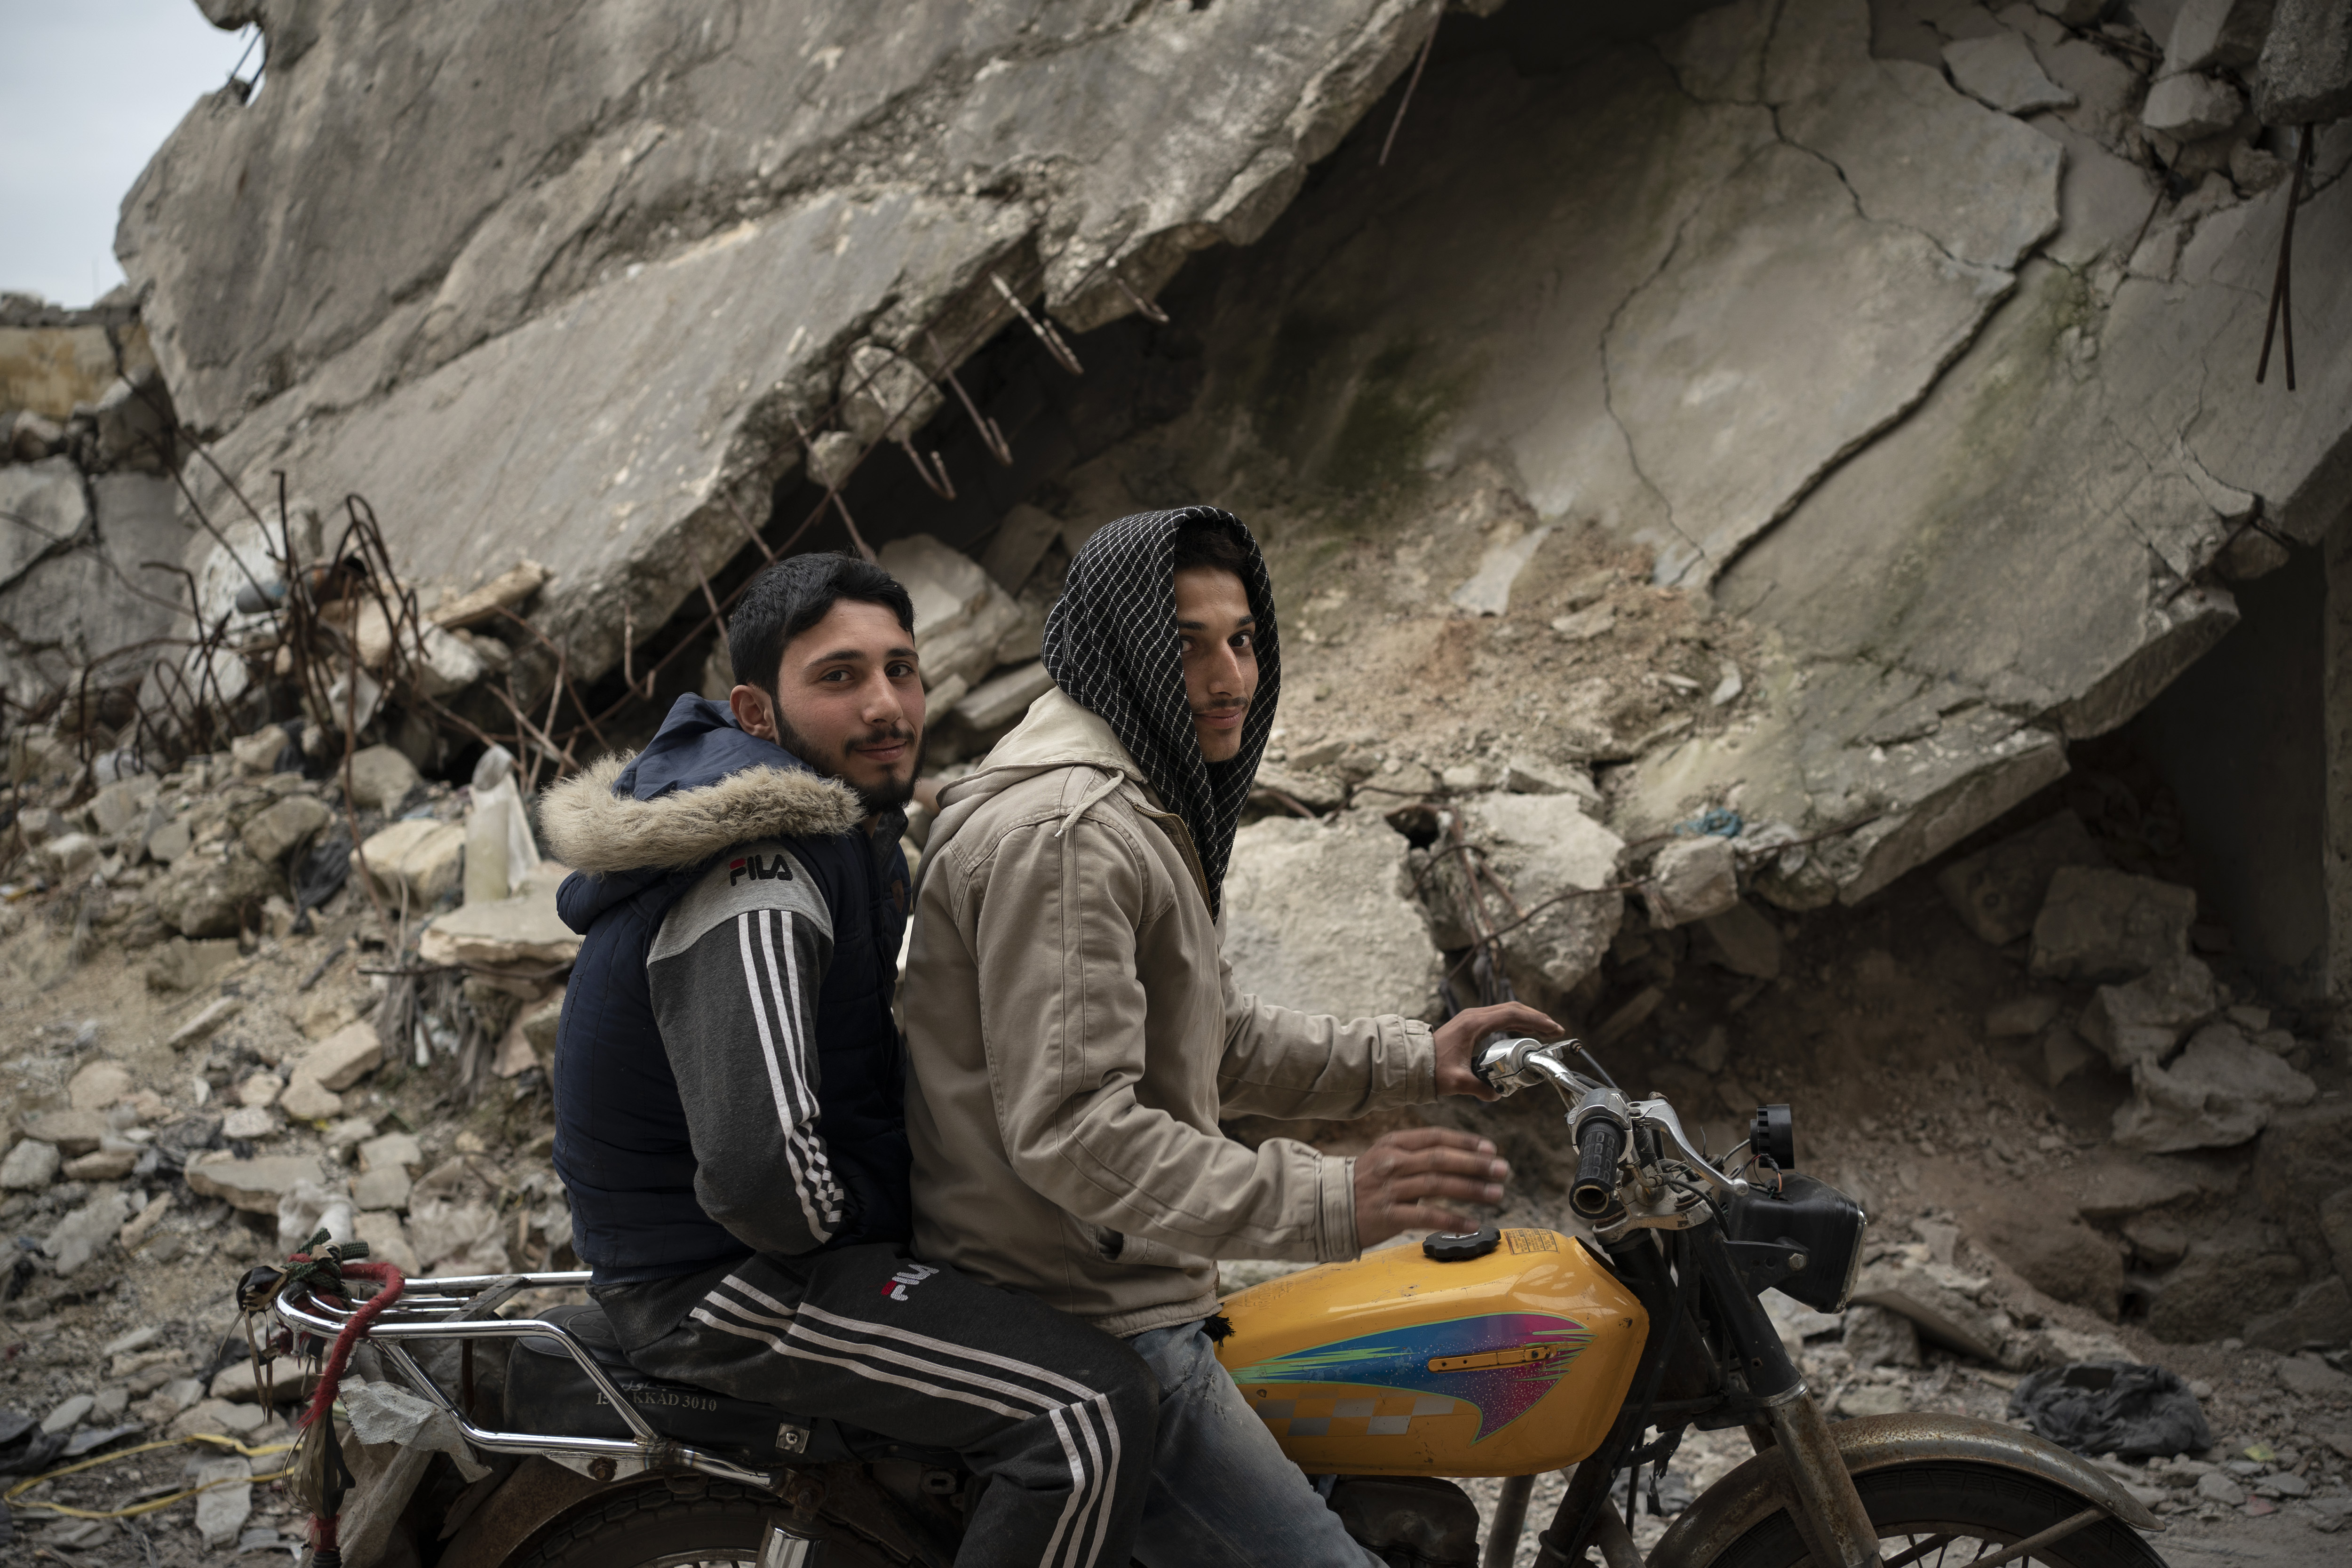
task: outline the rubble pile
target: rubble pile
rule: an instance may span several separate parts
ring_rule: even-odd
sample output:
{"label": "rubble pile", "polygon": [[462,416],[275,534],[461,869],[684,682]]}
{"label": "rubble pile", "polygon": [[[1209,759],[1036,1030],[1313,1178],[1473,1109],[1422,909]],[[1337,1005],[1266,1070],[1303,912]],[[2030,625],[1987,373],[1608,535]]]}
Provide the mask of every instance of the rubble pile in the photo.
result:
{"label": "rubble pile", "polygon": [[[968,770],[1045,689],[1041,627],[1089,531],[1133,510],[1213,500],[1258,532],[1283,609],[1284,700],[1227,880],[1228,958],[1245,990],[1342,1015],[1527,999],[1722,1150],[1768,1100],[1798,1107],[1801,1163],[1861,1196],[1874,1223],[1853,1307],[1783,1320],[1811,1383],[1842,1415],[1939,1407],[2009,1420],[2023,1377],[2156,1363],[2200,1402],[2209,1444],[2105,1463],[2160,1512],[2242,1531],[2271,1514],[2332,1534],[2352,1512],[2351,1125],[2352,844],[2337,817],[2352,712],[2351,354],[2352,38],[2326,0],[1739,0],[1657,13],[1480,0],[1076,8],[976,3],[915,27],[864,5],[772,5],[714,28],[695,6],[258,7],[269,85],[200,101],[126,199],[119,245],[132,287],[85,312],[0,299],[0,1215],[19,1242],[1,1286],[0,1466],[39,1470],[142,1433],[259,1431],[263,1415],[225,1305],[229,1278],[326,1225],[415,1269],[557,1267],[571,1258],[545,1089],[573,938],[531,828],[541,787],[646,735],[677,696],[731,688],[722,625],[751,574],[790,551],[843,547],[880,561],[915,599],[933,777]],[[2191,802],[2149,715],[2250,638],[2324,650],[2225,790]],[[1565,1226],[1555,1110],[1526,1099],[1431,1113],[1491,1132],[1517,1171],[1505,1221]],[[241,1460],[210,1459],[224,1485],[173,1516],[186,1552],[289,1544]],[[2314,905],[2271,918],[2273,862],[2225,876],[2213,801],[2276,827]],[[545,91],[455,91],[453,64],[529,58]],[[1704,1487],[1745,1454],[1698,1436],[1661,1498]],[[54,1521],[44,1547],[132,1551],[106,1521]],[[1372,1126],[1236,1124],[1347,1151]]]}

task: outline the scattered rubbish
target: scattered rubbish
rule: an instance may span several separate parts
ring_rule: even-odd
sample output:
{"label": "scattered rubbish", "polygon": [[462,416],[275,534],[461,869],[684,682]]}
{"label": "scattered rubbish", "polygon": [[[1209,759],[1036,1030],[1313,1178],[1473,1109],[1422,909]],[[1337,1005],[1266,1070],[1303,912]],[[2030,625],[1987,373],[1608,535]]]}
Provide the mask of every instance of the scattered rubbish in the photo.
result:
{"label": "scattered rubbish", "polygon": [[2180,1376],[2158,1366],[2120,1362],[2081,1362],[2032,1373],[2019,1384],[2010,1403],[2010,1416],[2026,1420],[2037,1434],[2077,1452],[2091,1455],[2113,1454],[2125,1458],[2168,1458],[2210,1447],[2213,1437],[2200,1403]]}

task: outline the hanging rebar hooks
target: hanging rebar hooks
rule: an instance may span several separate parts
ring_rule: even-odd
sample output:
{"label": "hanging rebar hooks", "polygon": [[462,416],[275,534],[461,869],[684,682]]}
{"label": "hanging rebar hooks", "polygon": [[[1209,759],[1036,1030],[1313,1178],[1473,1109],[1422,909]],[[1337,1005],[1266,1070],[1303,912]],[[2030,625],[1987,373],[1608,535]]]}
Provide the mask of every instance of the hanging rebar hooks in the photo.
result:
{"label": "hanging rebar hooks", "polygon": [[1054,326],[1049,318],[1031,312],[1000,274],[992,272],[991,280],[1001,296],[1024,321],[1057,363],[1072,374],[1084,375],[1083,367]]}

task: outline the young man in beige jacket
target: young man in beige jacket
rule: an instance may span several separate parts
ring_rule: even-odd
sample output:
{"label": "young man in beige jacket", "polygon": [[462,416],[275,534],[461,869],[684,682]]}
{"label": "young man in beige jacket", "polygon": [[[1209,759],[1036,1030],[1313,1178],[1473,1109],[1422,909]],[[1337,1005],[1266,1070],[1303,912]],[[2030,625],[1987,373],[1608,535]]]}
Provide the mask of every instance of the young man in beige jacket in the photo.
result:
{"label": "young man in beige jacket", "polygon": [[1497,1202],[1508,1169],[1485,1140],[1439,1128],[1389,1134],[1352,1161],[1277,1138],[1253,1151],[1223,1136],[1218,1121],[1235,1114],[1340,1120],[1455,1092],[1493,1099],[1467,1067],[1475,1041],[1495,1030],[1558,1033],[1550,1019],[1517,1003],[1465,1011],[1434,1033],[1416,1019],[1308,1016],[1236,993],[1221,953],[1221,888],[1236,826],[1274,719],[1280,668],[1272,591],[1255,539],[1229,513],[1201,507],[1120,519],[1080,550],[1045,631],[1045,663],[1056,682],[973,774],[946,787],[928,846],[905,985],[917,1252],[991,1284],[1017,1289],[1129,1340],[1162,1383],[1159,1454],[1135,1553],[1150,1568],[1201,1563],[1369,1563],[1216,1363],[1205,1323],[1218,1310],[1216,1258],[1340,1260],[1410,1227],[1475,1228],[1451,1204]]}

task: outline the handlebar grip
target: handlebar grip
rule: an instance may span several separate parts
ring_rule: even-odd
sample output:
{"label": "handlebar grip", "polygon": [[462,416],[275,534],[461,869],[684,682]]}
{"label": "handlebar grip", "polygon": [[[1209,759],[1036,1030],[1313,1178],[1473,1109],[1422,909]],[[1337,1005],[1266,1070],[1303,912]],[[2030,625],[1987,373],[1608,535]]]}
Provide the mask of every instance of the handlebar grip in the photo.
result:
{"label": "handlebar grip", "polygon": [[1615,1200],[1616,1169],[1624,1147],[1624,1131],[1612,1121],[1602,1115],[1590,1118],[1578,1133],[1579,1166],[1570,1191],[1571,1205],[1578,1213],[1591,1219],[1605,1212]]}

